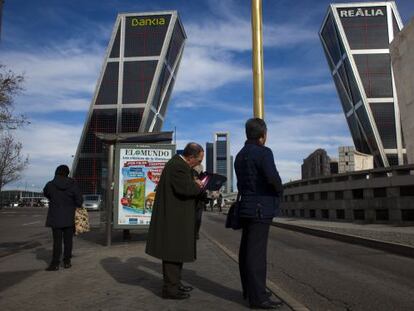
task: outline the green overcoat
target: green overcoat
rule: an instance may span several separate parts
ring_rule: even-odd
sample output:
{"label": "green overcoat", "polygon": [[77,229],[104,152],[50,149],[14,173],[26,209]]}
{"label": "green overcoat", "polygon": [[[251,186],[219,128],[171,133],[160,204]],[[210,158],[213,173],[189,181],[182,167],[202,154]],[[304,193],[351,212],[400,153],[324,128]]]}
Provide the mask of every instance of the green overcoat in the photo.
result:
{"label": "green overcoat", "polygon": [[195,182],[192,176],[191,168],[179,155],[175,155],[171,160],[169,160],[164,168],[158,184],[153,208],[146,246],[146,253],[152,256],[166,261],[181,262],[190,262],[196,260],[195,219],[195,215],[196,199],[201,190]]}

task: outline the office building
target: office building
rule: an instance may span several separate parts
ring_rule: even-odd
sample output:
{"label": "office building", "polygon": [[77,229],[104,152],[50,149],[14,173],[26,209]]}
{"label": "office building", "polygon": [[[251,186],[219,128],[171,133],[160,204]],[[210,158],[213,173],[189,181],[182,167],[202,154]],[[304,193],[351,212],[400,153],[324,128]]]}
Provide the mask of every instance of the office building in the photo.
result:
{"label": "office building", "polygon": [[330,168],[330,173],[331,175],[336,174],[338,174],[339,170],[339,163],[338,159],[334,158],[330,158],[330,164],[329,162]]}
{"label": "office building", "polygon": [[224,192],[227,193],[233,192],[233,184],[232,173],[233,169],[232,158],[230,152],[230,146],[229,133],[225,132],[218,132],[214,134],[213,151],[213,172],[227,177],[227,180],[224,186]]}
{"label": "office building", "polygon": [[390,48],[392,64],[396,83],[396,88],[398,96],[398,102],[401,113],[401,117],[403,132],[403,138],[405,138],[408,160],[408,164],[414,164],[414,83],[413,85],[414,77],[414,18],[412,18],[408,25],[405,26],[400,33],[396,34],[394,40],[391,44]]}
{"label": "office building", "polygon": [[373,169],[374,165],[374,160],[372,155],[364,154],[358,151],[352,146],[342,146],[338,148],[339,158],[338,169],[339,173],[343,173],[364,170]]}
{"label": "office building", "polygon": [[94,134],[98,132],[105,133],[134,133],[157,132],[161,130],[183,51],[186,36],[176,11],[167,12],[137,13],[119,14],[115,23],[102,68],[77,150],[73,165],[74,178],[79,182],[82,193],[101,193],[106,180],[106,153],[103,149],[103,144]]}
{"label": "office building", "polygon": [[319,33],[329,66],[355,146],[356,150],[374,156],[374,167],[385,167],[406,164],[406,154],[401,126],[401,119],[390,56],[389,44],[402,28],[402,22],[394,2],[388,1],[386,2],[367,2],[363,3],[331,4],[326,15]]}
{"label": "office building", "polygon": [[306,179],[313,178],[330,175],[330,159],[326,151],[322,149],[317,149],[312,153],[305,159],[303,161],[301,168],[302,175],[302,179]]}
{"label": "office building", "polygon": [[214,155],[213,156],[214,150],[214,144],[212,143],[207,142],[206,145],[206,151],[205,149],[206,156],[205,154],[206,162],[206,172],[210,173],[214,173],[214,163],[213,159]]}

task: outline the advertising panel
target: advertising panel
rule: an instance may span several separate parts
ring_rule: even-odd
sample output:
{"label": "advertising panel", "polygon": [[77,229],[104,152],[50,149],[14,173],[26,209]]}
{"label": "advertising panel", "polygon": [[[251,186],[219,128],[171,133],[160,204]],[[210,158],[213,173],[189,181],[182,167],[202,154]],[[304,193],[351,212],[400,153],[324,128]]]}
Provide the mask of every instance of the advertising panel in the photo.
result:
{"label": "advertising panel", "polygon": [[116,150],[116,161],[115,190],[114,194],[115,196],[114,227],[127,229],[129,228],[146,227],[150,223],[156,190],[162,171],[165,165],[172,157],[175,153],[175,145],[146,144],[138,145],[119,144]]}

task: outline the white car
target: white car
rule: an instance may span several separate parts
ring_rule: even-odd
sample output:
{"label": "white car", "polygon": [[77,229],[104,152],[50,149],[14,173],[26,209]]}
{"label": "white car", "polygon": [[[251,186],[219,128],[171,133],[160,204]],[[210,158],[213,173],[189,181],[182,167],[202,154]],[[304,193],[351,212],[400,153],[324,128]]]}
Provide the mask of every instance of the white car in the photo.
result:
{"label": "white car", "polygon": [[82,207],[87,209],[90,210],[100,210],[102,202],[101,195],[97,194],[86,194],[88,195],[83,195],[83,202]]}

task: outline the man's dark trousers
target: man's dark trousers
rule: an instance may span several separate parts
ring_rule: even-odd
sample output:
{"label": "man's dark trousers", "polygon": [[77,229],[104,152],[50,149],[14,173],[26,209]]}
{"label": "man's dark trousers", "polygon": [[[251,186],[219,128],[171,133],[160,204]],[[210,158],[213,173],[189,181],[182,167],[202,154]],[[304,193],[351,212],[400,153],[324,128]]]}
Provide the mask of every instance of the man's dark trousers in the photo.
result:
{"label": "man's dark trousers", "polygon": [[67,227],[63,228],[52,228],[53,236],[53,255],[52,264],[59,265],[60,259],[62,252],[62,239],[64,246],[64,262],[70,262],[72,255],[72,248],[74,227]]}
{"label": "man's dark trousers", "polygon": [[163,293],[171,295],[176,295],[179,291],[179,287],[181,284],[181,273],[183,265],[183,264],[184,263],[180,262],[162,261],[163,271],[163,278],[164,282],[163,289]]}
{"label": "man's dark trousers", "polygon": [[242,235],[239,253],[239,265],[243,294],[248,296],[250,304],[258,304],[269,299],[266,295],[266,281],[267,259],[267,245],[269,229],[271,219],[260,220],[245,218],[241,218],[242,228]]}

